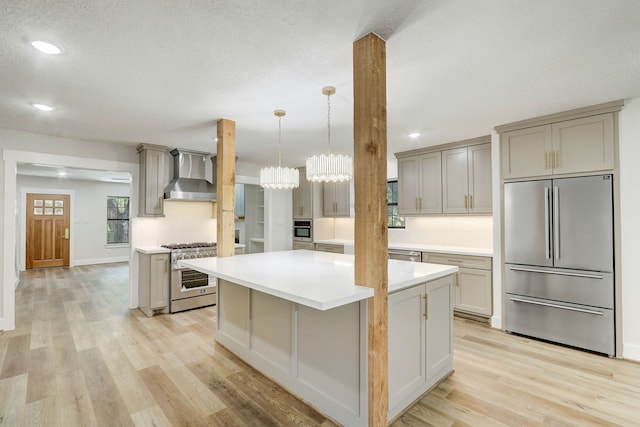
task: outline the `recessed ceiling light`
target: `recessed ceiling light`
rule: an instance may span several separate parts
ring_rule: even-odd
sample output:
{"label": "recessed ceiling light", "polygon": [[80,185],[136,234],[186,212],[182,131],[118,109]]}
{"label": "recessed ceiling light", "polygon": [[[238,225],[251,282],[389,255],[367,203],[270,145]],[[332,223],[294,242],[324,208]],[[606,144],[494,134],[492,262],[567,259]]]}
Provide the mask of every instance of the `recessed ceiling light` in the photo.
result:
{"label": "recessed ceiling light", "polygon": [[55,55],[61,54],[63,50],[59,47],[53,44],[47,42],[41,41],[34,41],[30,43],[32,44],[31,45],[38,50],[46,54]]}
{"label": "recessed ceiling light", "polygon": [[35,108],[41,111],[50,112],[48,111],[53,111],[55,108],[44,104],[32,103],[31,105]]}
{"label": "recessed ceiling light", "polygon": [[408,136],[411,138],[416,138],[420,136],[421,134],[418,132],[413,132],[415,133],[410,133]]}

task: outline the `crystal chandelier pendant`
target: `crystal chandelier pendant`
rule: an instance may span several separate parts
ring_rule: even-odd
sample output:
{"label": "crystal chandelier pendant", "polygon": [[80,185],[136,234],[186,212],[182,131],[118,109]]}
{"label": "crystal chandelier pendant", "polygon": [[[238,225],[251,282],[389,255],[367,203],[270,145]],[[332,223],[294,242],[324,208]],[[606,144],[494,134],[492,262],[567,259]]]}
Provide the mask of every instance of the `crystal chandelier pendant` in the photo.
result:
{"label": "crystal chandelier pendant", "polygon": [[328,154],[314,155],[306,160],[306,176],[308,181],[315,182],[338,182],[349,181],[353,176],[353,162],[351,156],[345,155],[336,155],[331,153],[331,136],[330,113],[330,96],[336,93],[335,87],[327,86],[322,89],[322,94],[327,95],[328,113],[327,117],[328,141]]}
{"label": "crystal chandelier pendant", "polygon": [[275,110],[274,115],[278,117],[279,122],[278,133],[278,167],[265,167],[260,170],[260,186],[266,189],[291,189],[299,187],[299,170],[294,168],[282,167],[281,164],[281,118],[287,113],[283,110]]}

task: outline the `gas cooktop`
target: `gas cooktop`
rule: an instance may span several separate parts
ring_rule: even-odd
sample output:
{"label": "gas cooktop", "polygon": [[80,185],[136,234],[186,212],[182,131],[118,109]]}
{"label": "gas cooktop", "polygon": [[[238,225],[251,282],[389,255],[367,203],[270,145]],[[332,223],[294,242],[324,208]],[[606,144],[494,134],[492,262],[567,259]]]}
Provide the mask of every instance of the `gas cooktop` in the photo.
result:
{"label": "gas cooktop", "polygon": [[174,243],[161,245],[161,247],[167,248],[173,250],[185,249],[202,248],[214,248],[218,245],[214,242],[193,242],[191,243]]}

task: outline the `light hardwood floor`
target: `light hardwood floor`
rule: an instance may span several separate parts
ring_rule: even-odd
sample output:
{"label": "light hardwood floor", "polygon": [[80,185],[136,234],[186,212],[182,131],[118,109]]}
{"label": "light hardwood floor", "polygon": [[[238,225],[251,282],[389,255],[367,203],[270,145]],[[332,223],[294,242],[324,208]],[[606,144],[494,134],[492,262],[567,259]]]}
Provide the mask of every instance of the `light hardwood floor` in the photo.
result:
{"label": "light hardwood floor", "polygon": [[[213,307],[147,318],[138,310],[128,310],[128,267],[125,263],[108,265],[34,270],[23,273],[16,294],[16,330],[0,333],[0,425],[105,426],[126,425],[149,426],[306,426],[335,424],[261,375],[214,342],[215,311]],[[640,426],[640,364],[617,360],[505,334],[473,321],[455,319],[455,372],[396,421],[393,426],[445,426],[521,425],[576,426],[605,425]]]}

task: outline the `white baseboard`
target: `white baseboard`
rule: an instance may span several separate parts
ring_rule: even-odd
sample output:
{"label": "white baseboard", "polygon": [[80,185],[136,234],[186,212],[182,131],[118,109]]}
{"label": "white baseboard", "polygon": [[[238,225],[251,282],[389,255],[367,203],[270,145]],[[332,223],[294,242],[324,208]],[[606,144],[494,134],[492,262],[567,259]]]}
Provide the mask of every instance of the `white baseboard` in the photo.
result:
{"label": "white baseboard", "polygon": [[631,360],[635,361],[640,362],[640,345],[636,344],[623,343],[623,352],[622,357],[625,359]]}
{"label": "white baseboard", "polygon": [[493,328],[498,329],[502,329],[502,318],[499,316],[492,316],[490,320],[490,326]]}
{"label": "white baseboard", "polygon": [[7,324],[7,322],[5,318],[0,318],[0,331],[5,331],[14,330],[15,328],[15,324]]}
{"label": "white baseboard", "polygon": [[128,256],[122,257],[105,258],[99,259],[86,259],[74,260],[72,266],[92,265],[97,264],[102,264],[122,262],[127,262],[130,260]]}

